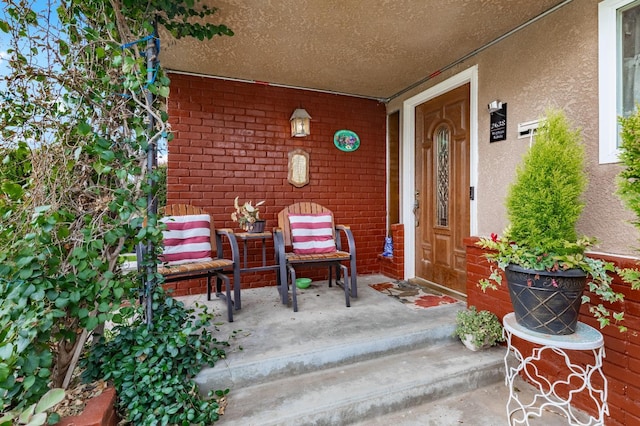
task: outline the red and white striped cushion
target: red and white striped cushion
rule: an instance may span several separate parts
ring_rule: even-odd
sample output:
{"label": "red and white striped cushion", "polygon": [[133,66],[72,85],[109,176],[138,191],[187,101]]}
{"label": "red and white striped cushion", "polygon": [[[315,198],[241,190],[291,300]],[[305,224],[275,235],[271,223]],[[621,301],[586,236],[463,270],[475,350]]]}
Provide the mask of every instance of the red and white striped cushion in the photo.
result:
{"label": "red and white striped cushion", "polygon": [[292,237],[293,251],[297,254],[311,254],[332,253],[336,251],[336,245],[333,237],[332,218],[330,214],[322,213],[320,214],[308,214],[304,215],[292,214],[288,214]]}
{"label": "red and white striped cushion", "polygon": [[159,220],[167,225],[167,229],[163,231],[164,245],[163,253],[160,257],[161,261],[168,265],[174,265],[193,262],[207,261],[211,261],[210,222],[210,217],[207,213],[200,215],[168,216]]}

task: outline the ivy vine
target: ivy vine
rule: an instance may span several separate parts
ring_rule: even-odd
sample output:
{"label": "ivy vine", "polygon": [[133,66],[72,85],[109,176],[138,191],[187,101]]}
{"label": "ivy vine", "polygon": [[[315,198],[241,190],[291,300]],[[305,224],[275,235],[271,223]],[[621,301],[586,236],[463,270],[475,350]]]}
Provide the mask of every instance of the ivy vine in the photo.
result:
{"label": "ivy vine", "polygon": [[[234,35],[226,26],[209,23],[216,10],[191,0],[112,0],[64,0],[40,2],[20,0],[5,0],[0,18],[0,35],[8,40],[7,54],[1,65],[10,69],[0,77],[0,278],[0,411],[19,410],[39,400],[48,388],[65,386],[87,338],[107,321],[124,324],[136,310],[120,305],[136,306],[141,277],[121,270],[121,254],[131,251],[142,240],[158,246],[162,239],[155,215],[147,210],[148,200],[156,196],[156,182],[162,178],[157,169],[146,170],[146,153],[163,138],[171,139],[165,106],[170,82],[160,66],[153,68],[153,79],[148,79],[146,43],[159,43],[155,28],[162,25],[175,37],[209,38]],[[153,252],[148,261],[155,265],[158,256]],[[162,277],[154,273],[156,282],[162,282]]]}

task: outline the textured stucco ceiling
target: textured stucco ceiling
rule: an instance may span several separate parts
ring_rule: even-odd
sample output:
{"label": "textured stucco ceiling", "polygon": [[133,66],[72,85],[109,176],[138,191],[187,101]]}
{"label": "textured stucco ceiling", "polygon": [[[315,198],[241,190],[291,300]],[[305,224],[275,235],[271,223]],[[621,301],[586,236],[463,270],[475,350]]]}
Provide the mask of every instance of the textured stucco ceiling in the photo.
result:
{"label": "textured stucco ceiling", "polygon": [[160,58],[163,66],[171,70],[336,92],[381,99],[387,99],[560,3],[559,0],[247,0],[205,0],[206,4],[218,8],[218,12],[210,18],[211,22],[225,24],[236,33],[231,37],[219,37],[206,41],[190,39],[175,40],[165,32],[161,32],[162,49]]}

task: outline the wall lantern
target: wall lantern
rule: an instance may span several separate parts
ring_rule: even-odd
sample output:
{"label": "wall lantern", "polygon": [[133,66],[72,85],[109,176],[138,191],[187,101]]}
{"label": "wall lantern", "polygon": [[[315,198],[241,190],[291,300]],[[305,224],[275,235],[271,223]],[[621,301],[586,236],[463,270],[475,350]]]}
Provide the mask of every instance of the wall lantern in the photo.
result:
{"label": "wall lantern", "polygon": [[291,137],[304,137],[310,135],[310,121],[311,117],[304,108],[297,108],[292,114],[290,119],[291,127]]}
{"label": "wall lantern", "polygon": [[501,110],[503,106],[503,104],[501,101],[495,100],[488,104],[488,109],[489,113],[493,113],[497,112]]}

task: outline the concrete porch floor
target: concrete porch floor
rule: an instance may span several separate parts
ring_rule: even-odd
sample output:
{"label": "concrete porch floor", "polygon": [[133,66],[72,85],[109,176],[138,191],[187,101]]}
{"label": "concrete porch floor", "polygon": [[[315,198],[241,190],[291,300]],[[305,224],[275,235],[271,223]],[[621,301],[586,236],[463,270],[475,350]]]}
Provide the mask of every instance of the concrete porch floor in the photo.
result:
{"label": "concrete porch floor", "polygon": [[[458,354],[468,352],[481,363],[489,356],[495,362],[503,357],[506,349],[500,346],[481,353],[470,353],[452,334],[455,324],[455,313],[467,305],[463,302],[418,310],[405,306],[397,300],[372,289],[369,285],[393,280],[381,275],[358,276],[358,299],[352,299],[350,308],[345,307],[343,290],[339,287],[329,288],[325,281],[316,281],[307,289],[298,291],[299,312],[293,312],[291,305],[281,304],[275,287],[242,290],[242,310],[234,312],[234,323],[226,322],[225,304],[220,300],[206,301],[206,295],[179,297],[187,305],[198,302],[210,307],[216,314],[216,338],[230,342],[226,359],[221,361],[213,368],[203,370],[196,380],[202,390],[230,388],[229,404],[219,424],[263,424],[255,421],[243,423],[242,418],[256,418],[256,413],[249,413],[250,409],[234,400],[234,390],[257,383],[285,378],[292,373],[290,365],[295,365],[294,370],[304,370],[310,364],[331,365],[335,358],[351,358],[358,360],[372,342],[380,347],[389,346],[383,351],[393,353],[396,344],[399,348],[395,356],[403,356],[404,351],[425,343],[406,343],[423,332],[425,324],[434,325],[430,341],[444,343],[452,359]],[[443,393],[442,398],[391,412],[372,416],[361,421],[342,422],[333,424],[381,425],[508,425],[505,405],[509,394],[503,380],[494,376],[488,383],[481,381],[469,390],[461,386],[454,394]],[[567,425],[567,419],[556,413],[549,412],[539,419],[531,419],[530,425]],[[533,393],[533,387],[521,381],[517,390],[524,401]],[[274,413],[265,414],[269,424],[292,424],[291,421],[279,423]],[[427,362],[413,374],[432,374]],[[319,424],[303,421],[297,424]]]}

